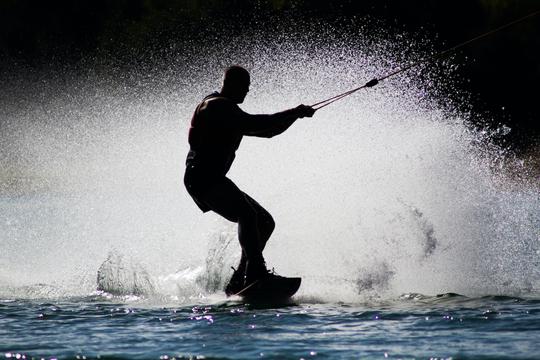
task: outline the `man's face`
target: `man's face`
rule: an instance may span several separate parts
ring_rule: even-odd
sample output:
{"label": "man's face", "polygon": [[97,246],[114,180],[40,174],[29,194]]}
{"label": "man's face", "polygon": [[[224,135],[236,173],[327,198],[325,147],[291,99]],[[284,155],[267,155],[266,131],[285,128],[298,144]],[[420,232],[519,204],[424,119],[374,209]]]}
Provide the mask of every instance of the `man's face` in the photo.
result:
{"label": "man's face", "polygon": [[243,102],[249,91],[250,84],[249,79],[247,82],[243,82],[238,84],[235,88],[235,99],[234,99],[238,104],[243,103]]}

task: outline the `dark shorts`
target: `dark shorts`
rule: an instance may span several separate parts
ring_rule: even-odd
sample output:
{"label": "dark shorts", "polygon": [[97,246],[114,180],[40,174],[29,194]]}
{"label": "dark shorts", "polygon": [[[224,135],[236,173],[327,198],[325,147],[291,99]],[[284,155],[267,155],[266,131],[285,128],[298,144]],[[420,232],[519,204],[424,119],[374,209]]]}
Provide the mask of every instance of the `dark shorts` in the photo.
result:
{"label": "dark shorts", "polygon": [[241,214],[250,212],[255,213],[267,212],[264,208],[248,195],[242,191],[228,178],[224,176],[223,177],[211,178],[199,176],[196,172],[187,170],[184,178],[184,182],[187,190],[199,208],[204,212],[212,210],[232,222],[237,222]]}

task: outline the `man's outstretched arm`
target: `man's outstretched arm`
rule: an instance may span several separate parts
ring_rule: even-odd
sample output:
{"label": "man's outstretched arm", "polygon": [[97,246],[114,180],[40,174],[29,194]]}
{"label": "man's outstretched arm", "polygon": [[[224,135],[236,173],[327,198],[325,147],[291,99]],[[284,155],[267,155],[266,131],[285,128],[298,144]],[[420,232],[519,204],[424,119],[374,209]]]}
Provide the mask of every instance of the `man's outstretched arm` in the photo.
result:
{"label": "man's outstretched arm", "polygon": [[291,126],[298,118],[309,117],[313,116],[315,110],[309,106],[303,105],[299,105],[298,107],[273,114],[265,115],[254,115],[248,114],[239,109],[240,113],[236,114],[236,119],[238,119],[238,124],[243,134],[249,136],[264,137],[269,138],[281,134]]}

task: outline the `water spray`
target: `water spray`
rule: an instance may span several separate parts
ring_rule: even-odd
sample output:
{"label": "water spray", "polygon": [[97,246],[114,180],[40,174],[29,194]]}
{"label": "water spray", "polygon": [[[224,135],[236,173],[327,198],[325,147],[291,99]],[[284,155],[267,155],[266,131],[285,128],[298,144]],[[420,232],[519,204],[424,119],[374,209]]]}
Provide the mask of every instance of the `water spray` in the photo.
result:
{"label": "water spray", "polygon": [[525,16],[505,24],[499,27],[479,35],[462,43],[456,45],[433,56],[426,58],[420,60],[390,73],[380,78],[375,78],[361,86],[313,104],[311,107],[317,110],[322,108],[346,97],[362,89],[372,87],[382,81],[425,63],[431,63],[453,52],[462,47],[507,28],[539,14],[540,10],[538,10]]}
{"label": "water spray", "polygon": [[[94,295],[96,288],[122,296],[130,294],[189,300],[221,292],[240,251],[234,226],[211,215],[201,216],[183,188],[179,174],[188,149],[185,137],[195,102],[221,79],[221,70],[201,72],[201,64],[243,63],[261,75],[245,109],[255,114],[286,107],[309,96],[321,99],[343,87],[354,88],[356,79],[394,71],[398,57],[431,42],[426,37],[398,43],[385,32],[365,29],[370,41],[364,42],[364,36],[342,38],[342,29],[328,28],[324,45],[312,35],[306,42],[289,31],[267,43],[265,32],[249,34],[232,47],[212,45],[187,60],[180,53],[169,71],[156,71],[152,86],[146,86],[147,73],[134,71],[78,77],[64,81],[49,74],[48,83],[30,83],[31,87],[17,90],[23,98],[8,103],[9,126],[3,127],[0,163],[18,171],[2,174],[0,194],[0,292],[12,299]],[[439,80],[436,62],[419,78],[403,72],[401,82],[387,82],[384,93],[349,99],[332,118],[337,121],[300,122],[286,135],[272,140],[272,146],[261,146],[260,139],[246,138],[230,176],[244,188],[253,190],[259,201],[271,210],[279,225],[265,253],[278,272],[304,277],[301,297],[319,302],[359,302],[370,296],[387,299],[406,293],[434,294],[454,292],[470,296],[491,294],[528,294],[530,289],[540,289],[539,249],[540,205],[537,188],[517,183],[492,169],[501,155],[486,134],[467,127],[468,116],[449,104],[438,106],[453,83],[453,67]],[[124,88],[118,73],[145,86]],[[171,71],[183,80],[180,85],[171,83]]]}

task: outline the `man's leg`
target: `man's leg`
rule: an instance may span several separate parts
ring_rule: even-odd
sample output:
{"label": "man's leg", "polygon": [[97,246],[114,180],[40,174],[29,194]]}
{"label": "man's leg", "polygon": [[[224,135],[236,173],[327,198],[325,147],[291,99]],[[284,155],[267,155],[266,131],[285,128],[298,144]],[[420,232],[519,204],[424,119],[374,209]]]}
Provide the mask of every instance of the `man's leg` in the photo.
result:
{"label": "man's leg", "polygon": [[[265,209],[256,201],[248,195],[244,193],[246,199],[251,207],[256,218],[252,223],[256,225],[257,237],[261,255],[275,227],[275,223],[269,212]],[[239,266],[239,270],[246,274],[246,284],[254,281],[262,276],[267,276],[268,274],[263,258],[262,262],[250,260],[249,255],[241,258]],[[244,225],[239,222],[239,230],[241,234]],[[240,237],[243,237],[242,233]]]}
{"label": "man's leg", "polygon": [[255,211],[257,215],[257,227],[259,235],[259,239],[261,251],[265,248],[266,244],[269,239],[275,228],[275,223],[273,218],[269,212],[265,209],[255,200],[248,195],[244,193],[244,194]]}
{"label": "man's leg", "polygon": [[[248,200],[252,207],[255,211],[257,215],[257,230],[259,235],[258,237],[261,251],[263,251],[275,227],[275,223],[270,213],[261,206],[261,205],[248,195],[244,193],[245,196]],[[247,260],[246,253],[242,249],[242,253],[240,261],[236,269],[244,273]]]}
{"label": "man's leg", "polygon": [[219,182],[206,191],[202,200],[213,211],[224,217],[230,221],[238,223],[238,231],[239,241],[242,248],[242,257],[237,272],[242,275],[245,272],[250,281],[266,273],[266,269],[262,251],[275,226],[272,218],[269,213],[254,200],[244,193],[228,178],[224,178],[224,180]]}
{"label": "man's leg", "polygon": [[[266,244],[270,237],[275,227],[275,223],[272,217],[261,205],[248,195],[244,193],[246,199],[256,215],[256,219],[252,221],[256,226],[256,231],[258,235],[254,238],[248,238],[250,232],[245,230],[245,222],[239,222],[239,236],[241,243],[246,237],[245,241],[252,241],[257,239],[261,253],[262,254]],[[248,258],[245,251],[242,251],[242,255],[236,271],[240,274],[245,274]]]}
{"label": "man's leg", "polygon": [[[243,248],[243,243],[250,242],[258,242],[261,253],[275,228],[275,223],[273,218],[269,212],[261,206],[258,202],[242,191],[229,179],[225,178],[224,182],[218,184],[209,190],[205,195],[205,204],[209,205],[213,211],[231,221],[239,224],[239,232],[240,242]],[[246,259],[247,255],[245,251],[242,252],[242,259]]]}

